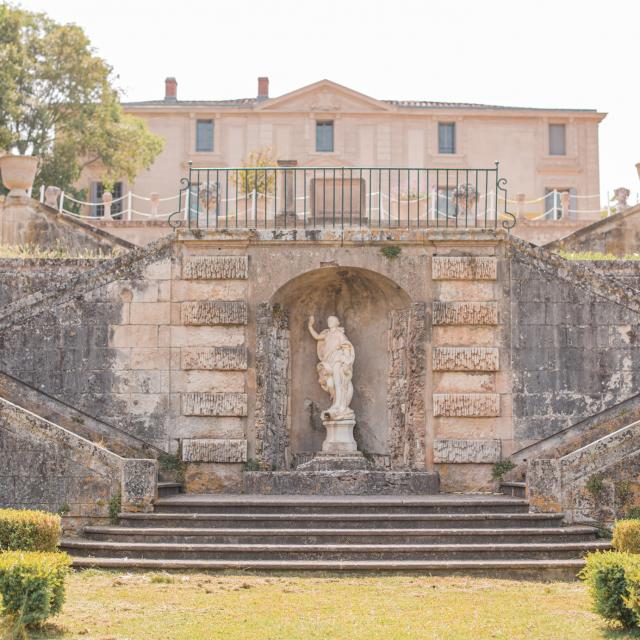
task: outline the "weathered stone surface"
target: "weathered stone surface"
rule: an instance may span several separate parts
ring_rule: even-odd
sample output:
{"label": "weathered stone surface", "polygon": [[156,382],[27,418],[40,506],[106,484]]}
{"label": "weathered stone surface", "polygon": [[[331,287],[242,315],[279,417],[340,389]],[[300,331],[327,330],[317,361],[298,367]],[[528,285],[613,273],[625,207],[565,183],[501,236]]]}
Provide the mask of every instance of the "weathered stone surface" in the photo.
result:
{"label": "weathered stone surface", "polygon": [[434,442],[434,463],[497,463],[501,458],[501,441],[497,439],[479,439],[475,440],[463,439],[436,439]]}
{"label": "weathered stone surface", "polygon": [[124,459],[122,469],[122,476],[121,507],[123,512],[148,512],[153,511],[153,502],[157,496],[158,461],[154,460],[140,459]]}
{"label": "weathered stone surface", "polygon": [[439,489],[438,474],[433,472],[407,471],[359,471],[307,471],[247,472],[243,473],[244,492],[250,494],[305,495],[425,495],[437,494]]}
{"label": "weathered stone surface", "polygon": [[245,462],[247,459],[247,441],[244,439],[184,439],[182,442],[182,459],[186,462],[207,462],[234,463]]}
{"label": "weathered stone surface", "polygon": [[246,279],[248,276],[248,256],[191,256],[183,258],[183,279]]}
{"label": "weathered stone surface", "polygon": [[498,311],[496,302],[440,302],[434,301],[432,321],[433,325],[494,325],[498,324]]}
{"label": "weathered stone surface", "polygon": [[286,313],[275,309],[273,305],[265,303],[258,306],[256,317],[256,403],[255,407],[256,459],[267,468],[284,468],[287,462],[286,455],[289,442],[288,421],[289,379],[290,355],[288,317]]}
{"label": "weathered stone surface", "polygon": [[438,371],[497,371],[499,368],[499,349],[492,347],[434,347],[432,353],[432,362],[433,370]]}
{"label": "weathered stone surface", "polygon": [[181,304],[181,311],[182,323],[185,325],[243,325],[247,324],[248,314],[247,303],[244,301],[217,301],[206,301],[186,302]]}
{"label": "weathered stone surface", "polygon": [[219,346],[217,347],[203,347],[185,348],[181,350],[181,368],[187,370],[247,370],[247,350],[245,346]]}
{"label": "weathered stone surface", "polygon": [[424,391],[426,379],[425,330],[426,304],[416,303],[407,309],[390,312],[389,350],[388,406],[389,422],[388,447],[392,466],[414,468],[423,466],[425,459],[425,445],[424,441],[426,412],[424,402]]}
{"label": "weathered stone surface", "polygon": [[235,392],[209,393],[202,392],[182,393],[182,415],[195,416],[247,416],[247,394]]}
{"label": "weathered stone surface", "polygon": [[500,415],[500,398],[499,394],[464,393],[458,394],[453,393],[449,394],[433,394],[433,408],[434,416],[453,417],[496,417]]}
{"label": "weathered stone surface", "polygon": [[481,256],[468,257],[434,256],[432,259],[432,276],[434,280],[495,280],[497,277],[497,258]]}

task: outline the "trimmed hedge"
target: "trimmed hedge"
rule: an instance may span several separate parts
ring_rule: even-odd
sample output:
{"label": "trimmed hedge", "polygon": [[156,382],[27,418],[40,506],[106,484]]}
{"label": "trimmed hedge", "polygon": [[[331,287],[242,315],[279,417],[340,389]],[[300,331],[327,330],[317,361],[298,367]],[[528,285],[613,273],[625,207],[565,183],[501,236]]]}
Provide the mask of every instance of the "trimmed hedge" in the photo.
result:
{"label": "trimmed hedge", "polygon": [[23,630],[27,627],[38,627],[48,618],[60,612],[65,598],[65,580],[72,562],[67,553],[9,551],[0,554],[0,594],[2,598],[3,615],[8,618],[15,635],[24,635]]}
{"label": "trimmed hedge", "polygon": [[607,621],[616,621],[626,629],[634,629],[638,628],[640,608],[640,556],[618,551],[608,551],[588,554],[586,558],[586,567],[580,572],[580,577],[587,582],[592,600],[593,610]]}
{"label": "trimmed hedge", "polygon": [[42,511],[10,509],[0,509],[0,551],[14,550],[33,551],[55,551],[59,543],[61,531],[61,519],[58,515]]}
{"label": "trimmed hedge", "polygon": [[640,553],[640,519],[628,519],[616,521],[613,528],[612,544],[615,549],[619,551],[633,553]]}

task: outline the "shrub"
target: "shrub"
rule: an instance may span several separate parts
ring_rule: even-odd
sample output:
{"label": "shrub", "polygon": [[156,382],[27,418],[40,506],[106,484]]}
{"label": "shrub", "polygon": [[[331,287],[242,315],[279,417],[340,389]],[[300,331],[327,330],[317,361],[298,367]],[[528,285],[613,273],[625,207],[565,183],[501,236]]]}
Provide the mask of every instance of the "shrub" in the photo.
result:
{"label": "shrub", "polygon": [[12,550],[35,551],[55,551],[59,543],[61,528],[61,520],[59,515],[42,511],[10,509],[0,509],[0,551]]}
{"label": "shrub", "polygon": [[632,553],[640,553],[640,519],[627,519],[616,521],[613,528],[612,544],[617,551]]}
{"label": "shrub", "polygon": [[504,475],[513,469],[516,465],[509,459],[504,459],[494,464],[492,468],[492,477],[495,481],[499,481],[503,479]]}
{"label": "shrub", "polygon": [[[587,582],[592,600],[593,610],[607,621],[617,621],[626,629],[637,627],[638,618],[634,610],[628,606],[631,595],[628,584],[628,575],[632,576],[640,571],[640,558],[624,552],[609,551],[589,554],[586,559],[586,567],[580,572],[580,577]],[[640,580],[636,583],[640,586]]]}
{"label": "shrub", "polygon": [[386,258],[391,259],[395,259],[400,255],[401,251],[401,247],[394,245],[388,245],[381,248],[381,252]]}
{"label": "shrub", "polygon": [[66,553],[10,551],[0,554],[0,593],[3,605],[3,615],[7,617],[14,637],[25,637],[25,627],[39,626],[48,618],[60,612],[65,599],[65,578],[72,562]]}
{"label": "shrub", "polygon": [[122,503],[121,494],[116,494],[111,497],[109,501],[108,509],[109,515],[109,519],[112,524],[119,524],[119,515],[122,509]]}

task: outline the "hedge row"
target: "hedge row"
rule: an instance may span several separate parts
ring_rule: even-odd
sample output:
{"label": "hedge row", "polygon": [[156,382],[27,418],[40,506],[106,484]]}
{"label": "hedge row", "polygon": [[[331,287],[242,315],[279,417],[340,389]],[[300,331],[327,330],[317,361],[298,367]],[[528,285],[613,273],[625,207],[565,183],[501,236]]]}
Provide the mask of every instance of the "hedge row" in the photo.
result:
{"label": "hedge row", "polygon": [[35,551],[55,551],[59,543],[61,531],[61,521],[60,516],[43,511],[8,509],[0,509],[0,551],[14,550]]}

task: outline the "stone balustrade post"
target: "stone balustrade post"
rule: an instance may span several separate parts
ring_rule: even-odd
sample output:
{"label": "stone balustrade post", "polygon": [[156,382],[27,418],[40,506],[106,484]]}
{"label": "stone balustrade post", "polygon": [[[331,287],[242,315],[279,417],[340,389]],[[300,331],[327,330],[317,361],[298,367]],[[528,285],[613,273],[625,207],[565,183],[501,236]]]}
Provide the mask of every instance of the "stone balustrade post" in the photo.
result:
{"label": "stone balustrade post", "polygon": [[150,212],[153,217],[157,217],[159,212],[159,208],[160,200],[159,193],[153,191],[150,195]]}
{"label": "stone balustrade post", "polygon": [[564,191],[560,193],[561,198],[562,220],[568,220],[570,216],[569,215],[569,204],[570,196],[569,192]]}
{"label": "stone balustrade post", "polygon": [[44,205],[57,210],[59,209],[59,199],[61,192],[61,188],[54,186],[47,186],[44,192]]}
{"label": "stone balustrade post", "polygon": [[516,193],[516,214],[517,218],[524,218],[524,211],[525,197],[526,197],[525,193]]}
{"label": "stone balustrade post", "polygon": [[104,191],[102,198],[104,213],[103,215],[104,219],[112,219],[111,212],[113,197],[112,192]]}

